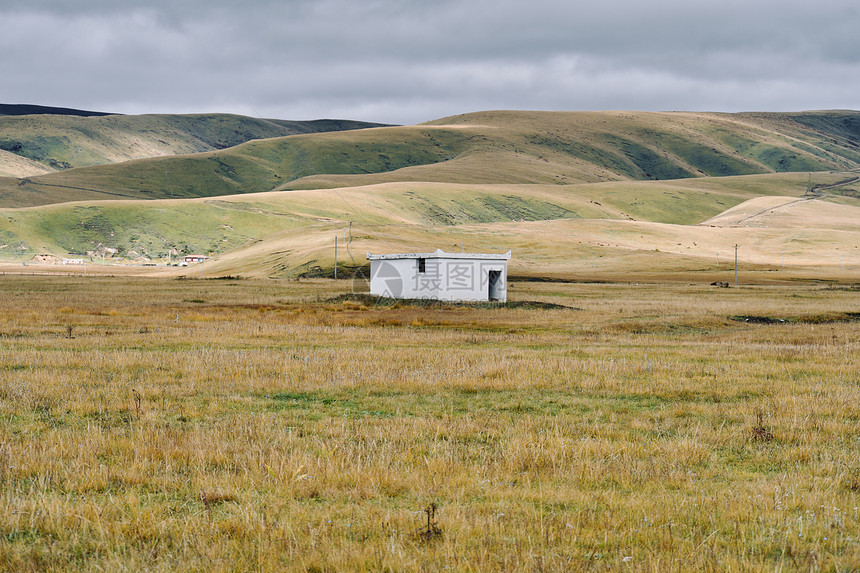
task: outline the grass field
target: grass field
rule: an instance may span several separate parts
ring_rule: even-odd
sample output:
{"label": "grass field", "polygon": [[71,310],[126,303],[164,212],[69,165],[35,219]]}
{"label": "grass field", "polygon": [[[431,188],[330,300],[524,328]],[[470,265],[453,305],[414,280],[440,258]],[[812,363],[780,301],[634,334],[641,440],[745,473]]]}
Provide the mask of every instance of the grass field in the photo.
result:
{"label": "grass field", "polygon": [[[158,153],[229,147],[225,149],[62,170],[43,176],[0,179],[0,264],[22,264],[50,258],[83,258],[89,263],[159,265],[165,273],[196,275],[196,269],[166,269],[178,256],[206,254],[212,274],[260,278],[333,277],[337,236],[342,270],[366,268],[365,252],[434,251],[513,252],[512,275],[576,279],[610,271],[637,281],[646,273],[701,271],[702,275],[724,270],[737,244],[742,270],[790,271],[801,278],[849,279],[860,265],[858,113],[846,111],[758,114],[488,111],[449,117],[423,124],[265,138],[282,130],[334,130],[359,125],[336,121],[298,125],[230,116],[111,116],[88,118],[15,116],[6,132],[15,161],[36,161],[38,153],[24,154],[23,135],[56,151],[77,149],[76,138],[110,144],[111,149],[157,154],[134,137],[158,138],[167,133],[206,145]],[[52,144],[45,133],[78,133]]]}
{"label": "grass field", "polygon": [[512,282],[508,307],[380,305],[353,295],[349,281],[200,280],[0,275],[0,570],[298,571],[856,570],[860,565],[860,300],[856,286],[751,286],[723,289],[685,284],[592,284]]}
{"label": "grass field", "polygon": [[[100,262],[106,248],[108,262],[128,262],[140,259],[163,266],[180,254],[206,254],[216,258],[209,267],[223,274],[289,279],[313,271],[320,275],[332,275],[334,263],[334,237],[340,237],[340,263],[354,267],[366,264],[364,253],[432,250],[505,252],[512,248],[514,274],[579,276],[594,265],[624,272],[707,269],[726,264],[733,244],[740,244],[740,265],[776,269],[801,266],[840,267],[850,274],[860,266],[860,203],[852,189],[834,185],[857,176],[844,173],[784,173],[738,177],[698,178],[670,181],[613,182],[577,185],[477,185],[433,183],[392,183],[351,188],[285,191],[204,199],[132,201],[93,201],[20,209],[0,209],[0,261],[23,263],[42,253],[87,255],[90,262]],[[827,197],[811,200],[802,199],[809,184],[827,186]]]}

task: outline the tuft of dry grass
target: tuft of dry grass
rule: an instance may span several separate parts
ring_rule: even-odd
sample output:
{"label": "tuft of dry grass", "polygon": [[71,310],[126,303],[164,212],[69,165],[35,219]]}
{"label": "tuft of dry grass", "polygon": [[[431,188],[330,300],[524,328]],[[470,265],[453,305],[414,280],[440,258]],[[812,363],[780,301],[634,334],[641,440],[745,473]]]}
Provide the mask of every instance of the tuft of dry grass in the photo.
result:
{"label": "tuft of dry grass", "polygon": [[763,418],[763,411],[758,411],[756,415],[758,420],[752,429],[752,440],[758,442],[771,442],[776,438],[768,427],[764,425]]}

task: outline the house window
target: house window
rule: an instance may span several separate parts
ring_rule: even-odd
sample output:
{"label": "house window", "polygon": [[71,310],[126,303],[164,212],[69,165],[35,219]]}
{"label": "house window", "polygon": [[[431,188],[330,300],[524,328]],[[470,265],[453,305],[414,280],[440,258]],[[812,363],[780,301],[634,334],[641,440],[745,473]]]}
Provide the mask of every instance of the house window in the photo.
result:
{"label": "house window", "polygon": [[418,272],[421,273],[425,273],[425,259],[423,258],[419,258],[418,261]]}

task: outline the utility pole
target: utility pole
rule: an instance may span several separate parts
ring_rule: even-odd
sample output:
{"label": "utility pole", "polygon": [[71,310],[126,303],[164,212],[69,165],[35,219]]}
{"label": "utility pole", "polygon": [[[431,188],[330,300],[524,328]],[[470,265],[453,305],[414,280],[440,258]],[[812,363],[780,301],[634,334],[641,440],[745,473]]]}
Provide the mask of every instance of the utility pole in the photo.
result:
{"label": "utility pole", "polygon": [[334,279],[337,280],[337,250],[338,238],[339,237],[335,236],[335,241],[334,262]]}
{"label": "utility pole", "polygon": [[737,260],[738,260],[737,256],[739,245],[735,244],[734,246],[735,254],[734,276],[734,283],[736,287],[738,283],[737,274]]}

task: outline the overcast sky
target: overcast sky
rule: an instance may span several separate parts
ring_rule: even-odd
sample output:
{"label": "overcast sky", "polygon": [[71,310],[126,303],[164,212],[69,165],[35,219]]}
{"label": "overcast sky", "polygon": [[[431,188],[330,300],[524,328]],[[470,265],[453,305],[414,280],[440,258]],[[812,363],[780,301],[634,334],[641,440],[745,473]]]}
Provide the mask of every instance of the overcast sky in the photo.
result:
{"label": "overcast sky", "polygon": [[843,108],[860,109],[860,4],[855,0],[589,0],[145,0],[0,0],[0,103],[28,103],[124,113],[228,112],[282,119],[344,118],[410,124],[466,112],[492,109],[769,111]]}

